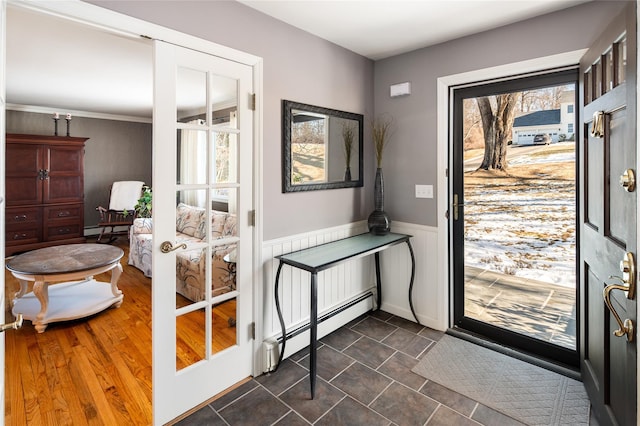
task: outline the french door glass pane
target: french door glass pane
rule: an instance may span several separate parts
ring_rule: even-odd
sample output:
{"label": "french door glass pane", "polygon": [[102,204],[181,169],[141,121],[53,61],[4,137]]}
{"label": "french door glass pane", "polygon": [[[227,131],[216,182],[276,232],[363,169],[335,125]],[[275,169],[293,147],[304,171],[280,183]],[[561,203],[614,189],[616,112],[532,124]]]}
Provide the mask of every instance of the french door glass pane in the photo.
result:
{"label": "french door glass pane", "polygon": [[199,309],[176,317],[176,371],[180,370],[196,363],[204,359],[206,352],[206,329],[204,326],[205,321],[206,309]]}
{"label": "french door glass pane", "polygon": [[205,125],[207,121],[197,121],[206,112],[207,100],[207,73],[205,72],[182,67],[178,67],[177,73],[176,90],[177,116],[176,121],[182,123],[190,123],[194,125]]}
{"label": "french door glass pane", "polygon": [[212,355],[224,350],[236,344],[237,340],[236,317],[237,319],[236,306],[236,298],[232,298],[213,306],[212,323],[212,340],[211,345]]}
{"label": "french door glass pane", "polygon": [[618,50],[618,63],[617,67],[618,71],[618,85],[625,81],[626,77],[626,64],[627,60],[626,41],[626,37],[614,45]]}
{"label": "french door glass pane", "polygon": [[212,108],[211,125],[217,127],[225,127],[235,129],[239,127],[236,119],[238,100],[238,84],[237,80],[231,78],[215,75],[211,75],[211,98]]}
{"label": "french door glass pane", "polygon": [[207,130],[183,129],[179,129],[177,137],[177,152],[178,156],[177,173],[177,183],[185,185],[192,184],[207,184],[207,179],[208,165],[207,134]]}
{"label": "french door glass pane", "polygon": [[223,183],[236,182],[237,178],[238,156],[238,135],[234,133],[222,132],[213,132],[212,139],[215,145],[214,153],[215,157],[215,174],[213,182],[218,183]]}

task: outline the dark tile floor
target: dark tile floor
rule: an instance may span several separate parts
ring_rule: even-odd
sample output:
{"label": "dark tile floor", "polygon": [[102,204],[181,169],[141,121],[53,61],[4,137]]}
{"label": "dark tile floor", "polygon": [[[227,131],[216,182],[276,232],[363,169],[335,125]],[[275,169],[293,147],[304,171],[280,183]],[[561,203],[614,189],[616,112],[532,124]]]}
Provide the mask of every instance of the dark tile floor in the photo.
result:
{"label": "dark tile floor", "polygon": [[520,423],[460,394],[452,391],[411,372],[411,368],[441,338],[442,333],[381,311],[370,313],[348,324],[322,339],[318,351],[316,398],[310,401],[308,370],[308,351],[304,350],[284,361],[277,372],[257,377],[192,414],[177,424],[182,425],[434,425],[519,425]]}

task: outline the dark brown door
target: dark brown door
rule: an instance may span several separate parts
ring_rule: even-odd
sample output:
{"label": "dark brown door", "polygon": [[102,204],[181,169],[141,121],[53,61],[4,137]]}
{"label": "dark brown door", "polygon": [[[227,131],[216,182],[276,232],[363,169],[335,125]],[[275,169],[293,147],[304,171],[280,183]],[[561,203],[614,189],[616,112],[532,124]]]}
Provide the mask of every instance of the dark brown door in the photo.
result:
{"label": "dark brown door", "polygon": [[[634,284],[637,252],[637,191],[632,183],[632,175],[636,170],[636,2],[629,2],[626,10],[606,30],[581,60],[580,102],[583,127],[581,154],[582,188],[580,199],[581,216],[581,316],[580,353],[582,374],[595,414],[601,425],[636,425],[636,333],[629,325],[636,326],[636,302],[634,292],[624,290]],[[605,294],[609,297],[610,307],[605,302]]]}

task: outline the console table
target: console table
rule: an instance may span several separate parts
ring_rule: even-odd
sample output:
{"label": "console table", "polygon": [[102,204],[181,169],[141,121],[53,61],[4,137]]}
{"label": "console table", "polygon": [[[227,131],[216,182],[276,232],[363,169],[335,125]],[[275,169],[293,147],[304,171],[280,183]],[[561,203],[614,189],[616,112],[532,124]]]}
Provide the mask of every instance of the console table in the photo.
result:
{"label": "console table", "polygon": [[410,241],[411,235],[392,233],[381,235],[366,233],[297,251],[287,254],[276,256],[279,261],[275,282],[275,300],[277,312],[282,332],[282,349],[279,356],[278,367],[281,362],[284,354],[287,335],[279,299],[279,278],[283,265],[289,265],[310,272],[310,325],[298,331],[310,330],[310,377],[311,399],[314,398],[316,379],[317,326],[318,322],[317,309],[317,273],[353,258],[366,256],[371,254],[375,255],[376,282],[377,288],[377,310],[381,304],[381,278],[379,254],[383,250],[401,243],[406,243],[411,256],[412,268],[409,286],[409,304],[413,315],[417,323],[419,322],[414,310],[412,299],[412,293],[415,274],[415,258]]}
{"label": "console table", "polygon": [[[48,324],[52,322],[69,320],[89,316],[112,306],[119,307],[123,300],[122,291],[118,289],[117,282],[122,272],[120,261],[124,253],[122,249],[112,246],[97,244],[71,244],[44,248],[18,255],[6,264],[7,269],[20,281],[20,290],[14,295],[12,311],[14,315],[22,313],[24,317],[32,322],[39,333],[44,332]],[[112,270],[110,283],[97,282],[92,276]],[[34,282],[32,292],[26,293],[29,282]],[[69,280],[81,280],[62,283],[50,286],[54,282]]]}

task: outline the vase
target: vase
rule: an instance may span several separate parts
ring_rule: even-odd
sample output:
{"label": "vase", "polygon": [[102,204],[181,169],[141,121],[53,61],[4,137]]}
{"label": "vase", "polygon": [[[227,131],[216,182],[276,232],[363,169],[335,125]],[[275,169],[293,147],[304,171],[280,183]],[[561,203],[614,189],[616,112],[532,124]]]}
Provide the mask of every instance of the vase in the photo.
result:
{"label": "vase", "polygon": [[381,168],[377,168],[375,177],[374,188],[374,196],[375,208],[368,218],[368,227],[370,232],[379,235],[386,235],[390,230],[390,225],[391,221],[384,209],[384,182],[382,170]]}
{"label": "vase", "polygon": [[352,180],[350,167],[346,167],[344,178],[344,181],[347,182],[351,181]]}

